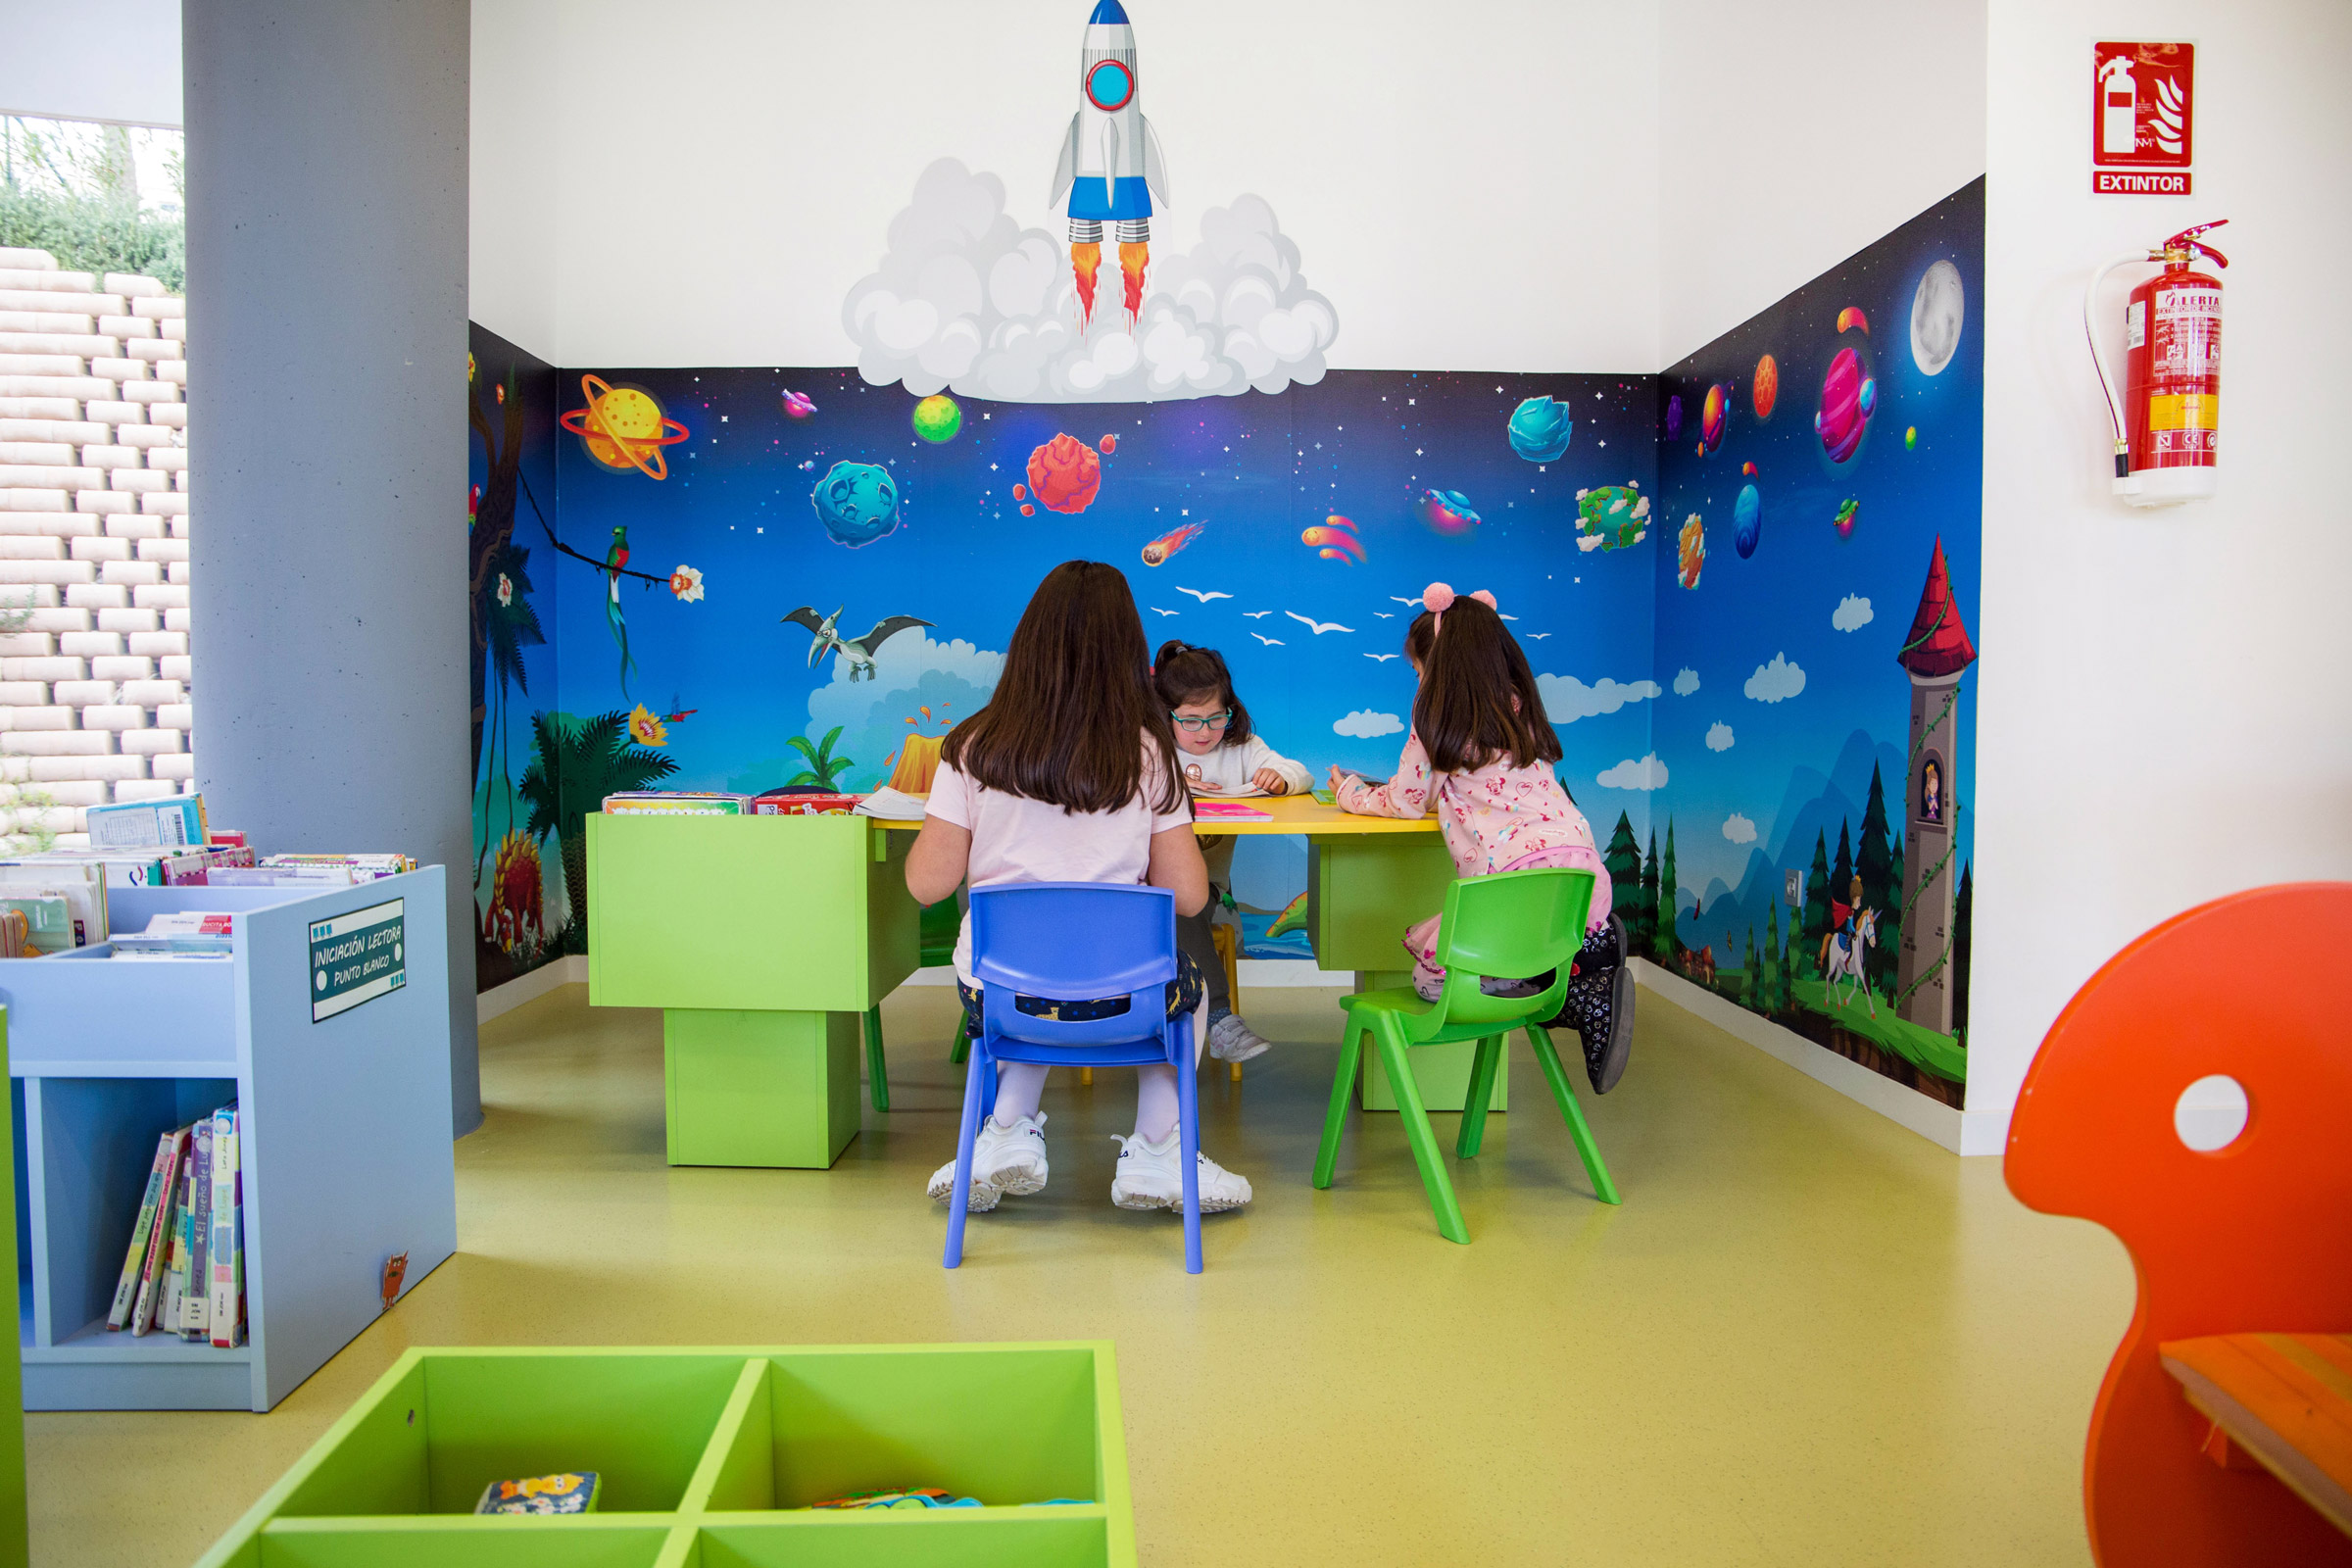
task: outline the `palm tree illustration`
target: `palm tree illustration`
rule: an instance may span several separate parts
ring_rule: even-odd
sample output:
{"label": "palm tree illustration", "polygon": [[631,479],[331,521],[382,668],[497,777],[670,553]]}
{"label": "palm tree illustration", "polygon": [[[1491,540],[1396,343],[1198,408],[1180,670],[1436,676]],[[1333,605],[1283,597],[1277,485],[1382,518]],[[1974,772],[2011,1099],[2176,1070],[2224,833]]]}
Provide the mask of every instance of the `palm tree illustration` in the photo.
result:
{"label": "palm tree illustration", "polygon": [[843,732],[843,726],[835,725],[814,748],[805,736],[795,735],[788,738],[786,745],[801,754],[810,765],[787,781],[786,788],[812,786],[827,790],[833,789],[837,778],[855,764],[852,759],[832,756],[832,748]]}
{"label": "palm tree illustration", "polygon": [[587,914],[585,818],[610,794],[644,789],[677,770],[674,759],[629,741],[626,712],[615,710],[585,719],[545,711],[533,715],[532,760],[515,789],[531,808],[525,830],[536,841],[553,832],[558,838],[569,911],[559,946],[564,954],[584,953]]}

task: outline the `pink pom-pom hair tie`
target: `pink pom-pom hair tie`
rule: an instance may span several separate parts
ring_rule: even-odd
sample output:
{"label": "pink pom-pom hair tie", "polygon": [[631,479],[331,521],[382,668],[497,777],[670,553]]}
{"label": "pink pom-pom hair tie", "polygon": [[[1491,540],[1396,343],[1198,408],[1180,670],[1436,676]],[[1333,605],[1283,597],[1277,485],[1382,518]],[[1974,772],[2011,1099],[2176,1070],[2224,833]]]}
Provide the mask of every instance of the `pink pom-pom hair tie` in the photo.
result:
{"label": "pink pom-pom hair tie", "polygon": [[[1442,621],[1442,614],[1456,602],[1457,596],[1447,584],[1432,583],[1425,589],[1421,602],[1434,618],[1432,630],[1434,635]],[[1498,609],[1496,599],[1491,591],[1480,589],[1466,596],[1482,603],[1491,609]]]}

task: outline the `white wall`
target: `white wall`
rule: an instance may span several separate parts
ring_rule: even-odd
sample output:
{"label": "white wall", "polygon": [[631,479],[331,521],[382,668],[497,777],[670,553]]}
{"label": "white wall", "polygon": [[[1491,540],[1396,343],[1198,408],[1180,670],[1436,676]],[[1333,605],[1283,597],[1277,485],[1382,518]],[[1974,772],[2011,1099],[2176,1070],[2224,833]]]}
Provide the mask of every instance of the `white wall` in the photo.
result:
{"label": "white wall", "polygon": [[177,0],[0,0],[0,113],[175,127],[181,124],[180,6]]}
{"label": "white wall", "polygon": [[[1059,138],[1075,107],[1079,40],[1094,0],[906,0],[886,6],[719,0],[670,7],[651,25],[640,0],[475,0],[472,289],[476,320],[564,365],[840,365],[856,357],[838,318],[843,298],[883,253],[887,228],[924,166],[945,155],[1004,177],[1015,219],[1061,233],[1046,202]],[[1201,209],[1259,193],[1299,247],[1304,276],[1338,308],[1337,367],[1636,371],[1658,363],[1657,0],[1524,0],[1464,11],[1411,0],[1133,0],[1144,106],[1164,145],[1176,209],[1153,237],[1191,247]]]}
{"label": "white wall", "polygon": [[[2352,506],[2343,474],[2343,367],[2352,356],[2343,272],[2352,248],[2352,105],[2340,68],[2352,52],[2352,6],[2246,0],[2228,6],[2146,0],[2131,8],[2129,35],[2198,43],[2195,198],[2092,198],[2086,170],[2088,45],[2118,26],[2116,9],[2080,0],[1992,0],[1989,15],[1985,492],[1969,1148],[1993,1152],[2031,1054],[2071,994],[2115,951],[2162,918],[2225,893],[2276,881],[2352,877],[2352,660],[2343,651],[2344,594],[2352,576]],[[2152,514],[2125,509],[2105,496],[2110,431],[2082,343],[2079,301],[2092,268],[2189,224],[2228,216],[2223,384],[2224,492],[2219,500]]]}
{"label": "white wall", "polygon": [[1985,0],[1895,6],[1880,0],[1670,0],[1661,22],[1659,318],[1660,367],[1679,361],[1984,172]]}

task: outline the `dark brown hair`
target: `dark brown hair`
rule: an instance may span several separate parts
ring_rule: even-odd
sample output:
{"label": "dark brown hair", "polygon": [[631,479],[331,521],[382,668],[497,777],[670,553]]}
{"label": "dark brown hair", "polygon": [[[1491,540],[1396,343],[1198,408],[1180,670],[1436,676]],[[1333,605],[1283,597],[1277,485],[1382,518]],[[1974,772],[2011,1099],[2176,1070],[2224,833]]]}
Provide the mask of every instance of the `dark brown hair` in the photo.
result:
{"label": "dark brown hair", "polygon": [[[979,785],[1082,812],[1115,810],[1144,793],[1154,810],[1169,811],[1190,801],[1177,767],[1172,727],[1151,680],[1144,630],[1123,573],[1105,564],[1072,560],[1054,568],[1040,583],[1007,644],[1003,670],[988,704],[956,725],[945,739],[942,759]],[[1146,779],[1146,740],[1157,745],[1152,779]]]}
{"label": "dark brown hair", "polygon": [[1467,596],[1456,599],[1440,618],[1425,612],[1406,628],[1405,650],[1423,669],[1413,708],[1413,726],[1437,771],[1469,771],[1506,754],[1517,767],[1560,761],[1563,750],[1544,713],[1540,693],[1526,657],[1494,609]]}
{"label": "dark brown hair", "polygon": [[1161,646],[1153,662],[1153,680],[1163,708],[1170,710],[1191,702],[1213,701],[1231,711],[1231,719],[1221,738],[1224,744],[1246,743],[1251,734],[1250,715],[1235,691],[1227,664],[1216,651],[1170,639]]}

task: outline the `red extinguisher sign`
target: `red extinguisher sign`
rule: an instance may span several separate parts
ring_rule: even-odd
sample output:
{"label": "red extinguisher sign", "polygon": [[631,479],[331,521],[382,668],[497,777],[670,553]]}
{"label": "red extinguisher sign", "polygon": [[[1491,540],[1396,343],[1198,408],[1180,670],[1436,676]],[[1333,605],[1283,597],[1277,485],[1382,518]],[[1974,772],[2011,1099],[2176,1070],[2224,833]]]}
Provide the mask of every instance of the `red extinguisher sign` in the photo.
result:
{"label": "red extinguisher sign", "polygon": [[2093,46],[2091,135],[2094,194],[2188,195],[2192,193],[2194,112],[2194,45],[2186,42],[2099,41]]}

